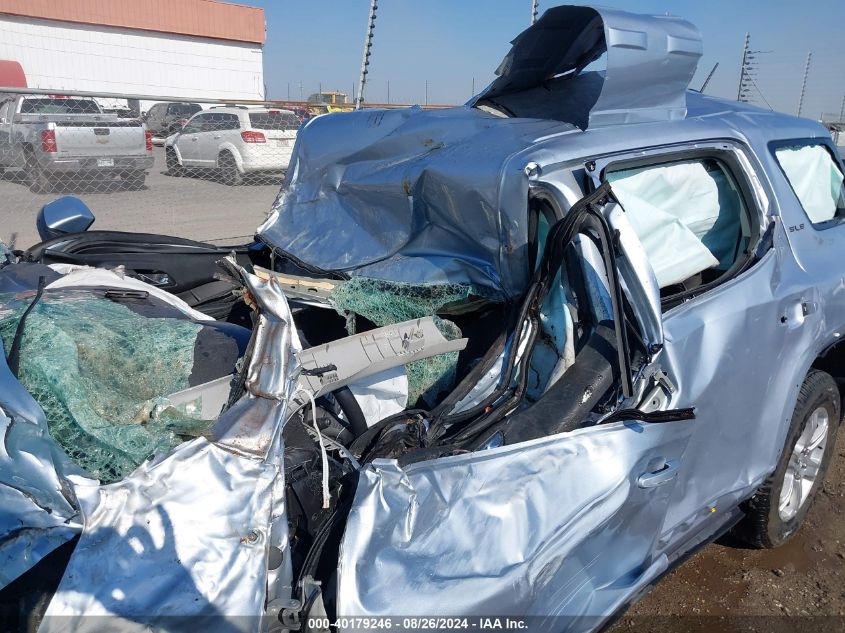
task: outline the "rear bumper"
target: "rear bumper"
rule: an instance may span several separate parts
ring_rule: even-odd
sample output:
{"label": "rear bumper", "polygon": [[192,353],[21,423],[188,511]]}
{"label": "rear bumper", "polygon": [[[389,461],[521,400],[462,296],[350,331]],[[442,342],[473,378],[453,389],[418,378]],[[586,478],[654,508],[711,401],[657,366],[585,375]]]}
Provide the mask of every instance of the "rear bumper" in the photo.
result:
{"label": "rear bumper", "polygon": [[39,159],[39,164],[47,172],[74,172],[78,171],[99,172],[150,170],[155,162],[153,156],[78,157],[68,156],[61,156],[53,157],[42,155]]}
{"label": "rear bumper", "polygon": [[290,162],[292,152],[292,148],[288,147],[263,147],[260,145],[253,147],[245,148],[241,150],[241,168],[244,173],[250,172],[275,171],[283,171],[287,170]]}

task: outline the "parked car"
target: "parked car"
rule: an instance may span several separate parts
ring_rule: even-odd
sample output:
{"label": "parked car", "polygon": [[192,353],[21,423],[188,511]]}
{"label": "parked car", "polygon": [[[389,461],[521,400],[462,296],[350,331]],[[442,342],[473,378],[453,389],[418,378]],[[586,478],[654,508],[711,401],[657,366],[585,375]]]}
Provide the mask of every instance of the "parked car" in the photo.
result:
{"label": "parked car", "polygon": [[199,103],[179,102],[163,102],[154,104],[143,117],[150,131],[155,138],[165,138],[176,132],[196,113],[202,111],[202,107]]}
{"label": "parked car", "polygon": [[143,188],[147,172],[153,165],[151,137],[141,120],[120,118],[115,114],[104,114],[93,99],[68,97],[31,95],[0,97],[0,169],[23,169],[34,192],[52,191],[59,176],[100,181],[119,176],[132,188]]}
{"label": "parked car", "polygon": [[286,110],[233,106],[229,107],[216,107],[193,116],[178,133],[166,140],[165,147],[168,172],[179,176],[185,168],[198,169],[213,169],[220,173],[224,183],[230,185],[242,184],[247,174],[283,172],[287,169],[299,126],[299,121],[293,112]]}
{"label": "parked car", "polygon": [[[212,267],[206,249],[142,264],[154,283],[73,262],[113,269],[137,247],[58,234],[0,269],[0,328],[10,361],[1,365],[0,544],[25,537],[25,547],[0,547],[0,580],[12,587],[16,615],[46,612],[41,631],[96,629],[106,614],[114,627],[165,628],[201,618],[205,630],[320,630],[494,628],[597,631],[695,549],[729,531],[753,547],[775,547],[792,538],[806,517],[834,453],[845,383],[845,290],[840,245],[845,236],[845,179],[830,137],[821,124],[687,91],[702,49],[698,30],[683,19],[560,5],[516,38],[493,83],[462,108],[371,110],[314,118],[301,131],[282,190],[252,249]],[[194,279],[227,278],[255,313],[250,343],[201,376],[215,353],[190,307],[159,284],[192,266]],[[605,54],[607,73],[582,70]],[[72,224],[55,217],[40,224],[57,230]],[[93,365],[91,381],[73,373]]]}

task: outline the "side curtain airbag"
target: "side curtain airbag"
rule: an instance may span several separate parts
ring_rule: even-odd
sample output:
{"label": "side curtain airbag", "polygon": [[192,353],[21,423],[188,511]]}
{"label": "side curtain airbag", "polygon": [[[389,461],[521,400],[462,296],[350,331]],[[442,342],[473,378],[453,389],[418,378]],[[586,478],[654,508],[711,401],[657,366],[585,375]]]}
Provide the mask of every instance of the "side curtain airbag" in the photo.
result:
{"label": "side curtain airbag", "polygon": [[825,147],[820,144],[801,147],[785,147],[776,150],[776,156],[794,191],[811,222],[820,223],[832,219],[840,206],[845,206],[843,198],[843,175]]}
{"label": "side curtain airbag", "polygon": [[719,261],[701,240],[715,225],[720,213],[719,192],[715,181],[700,162],[684,162],[665,166],[641,168],[620,171],[608,175],[615,195],[625,210],[636,233],[643,245],[661,288],[680,282],[708,268],[719,266]]}

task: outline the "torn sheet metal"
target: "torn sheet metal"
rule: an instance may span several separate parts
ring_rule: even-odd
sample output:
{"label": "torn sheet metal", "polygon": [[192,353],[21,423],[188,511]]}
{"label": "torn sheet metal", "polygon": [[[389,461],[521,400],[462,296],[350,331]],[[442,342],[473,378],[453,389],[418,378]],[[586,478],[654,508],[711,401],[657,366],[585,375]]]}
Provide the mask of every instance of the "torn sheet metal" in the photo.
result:
{"label": "torn sheet metal", "polygon": [[[231,270],[240,274],[250,294],[261,310],[246,376],[245,395],[219,418],[216,442],[201,438],[183,444],[164,457],[144,464],[122,481],[108,486],[86,486],[77,481],[86,525],[58,590],[51,602],[41,631],[101,630],[103,620],[122,630],[174,629],[177,625],[231,631],[258,631],[267,596],[278,596],[280,587],[292,586],[290,558],[274,555],[273,571],[268,572],[269,552],[286,553],[287,539],[281,430],[293,384],[291,377],[295,352],[300,347],[284,295],[277,283],[250,275],[232,263]],[[85,617],[92,614],[111,616],[109,620]]]}
{"label": "torn sheet metal", "polygon": [[[613,9],[576,6],[560,6],[547,9],[539,20],[512,41],[512,48],[496,71],[498,78],[470,103],[498,103],[520,116],[552,118],[571,122],[582,128],[621,124],[682,119],[686,114],[686,91],[703,51],[700,33],[691,23],[676,17],[639,15]],[[580,72],[606,52],[607,58],[606,72],[600,74]]]}
{"label": "torn sheet metal", "polygon": [[262,279],[233,264],[241,276],[249,292],[260,308],[259,318],[253,332],[252,355],[244,383],[245,395],[219,416],[210,433],[217,443],[230,449],[264,458],[280,435],[285,416],[287,399],[292,394],[293,384],[288,382],[296,363],[295,355],[302,350],[282,284],[274,277]]}
{"label": "torn sheet metal", "polygon": [[563,434],[506,447],[401,466],[394,460],[376,460],[362,471],[341,547],[339,565],[338,616],[377,615],[431,615],[433,607],[439,615],[505,615],[518,613],[571,617],[574,630],[579,618],[599,618],[613,611],[633,587],[666,566],[650,556],[672,485],[648,489],[637,486],[637,476],[649,470],[648,461],[661,454],[668,462],[682,457],[694,422],[651,425],[621,423]]}
{"label": "torn sheet metal", "polygon": [[45,633],[110,629],[123,631],[184,630],[185,624],[207,630],[256,631],[264,605],[268,540],[271,513],[274,481],[279,475],[276,464],[237,455],[200,438],[183,444],[158,463],[147,463],[121,482],[102,486],[80,484],[76,486],[86,525],[39,631]]}
{"label": "torn sheet metal", "polygon": [[22,574],[55,548],[69,540],[81,531],[82,519],[76,507],[75,493],[68,479],[71,475],[82,476],[81,470],[69,460],[49,436],[43,412],[10,372],[3,356],[0,360],[0,589]]}
{"label": "torn sheet metal", "polygon": [[418,108],[395,110],[370,110],[317,117],[301,128],[287,183],[267,221],[258,230],[259,238],[283,255],[288,254],[316,268],[392,281],[419,284],[465,283],[490,292],[491,296],[517,296],[527,284],[527,209],[528,183],[523,171],[524,161],[507,168],[510,159],[545,135],[575,129],[556,121],[504,119],[469,108],[424,111]]}

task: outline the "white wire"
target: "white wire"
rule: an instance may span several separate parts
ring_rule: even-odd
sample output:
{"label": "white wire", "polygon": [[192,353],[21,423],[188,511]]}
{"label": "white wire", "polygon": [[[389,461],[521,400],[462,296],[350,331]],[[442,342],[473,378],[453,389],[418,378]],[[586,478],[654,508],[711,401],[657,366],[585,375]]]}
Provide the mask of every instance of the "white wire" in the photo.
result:
{"label": "white wire", "polygon": [[310,401],[311,405],[313,427],[317,435],[318,442],[320,447],[322,466],[322,483],[323,509],[328,509],[330,505],[329,478],[329,466],[327,453],[320,430],[317,423],[316,410],[316,404],[313,394],[305,388],[299,387],[293,394],[294,398],[297,394],[302,393],[306,395]]}

